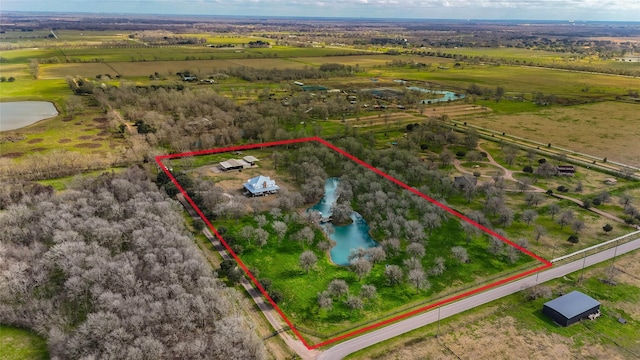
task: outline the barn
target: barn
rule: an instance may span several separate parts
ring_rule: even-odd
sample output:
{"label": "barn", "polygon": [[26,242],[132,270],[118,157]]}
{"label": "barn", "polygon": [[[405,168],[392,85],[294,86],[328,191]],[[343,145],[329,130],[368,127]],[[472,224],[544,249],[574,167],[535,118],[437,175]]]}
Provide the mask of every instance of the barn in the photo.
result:
{"label": "barn", "polygon": [[563,326],[568,326],[581,320],[589,317],[589,315],[595,314],[599,314],[600,304],[599,302],[589,296],[577,291],[573,291],[569,293],[548,302],[543,305],[543,313],[549,316],[557,323]]}

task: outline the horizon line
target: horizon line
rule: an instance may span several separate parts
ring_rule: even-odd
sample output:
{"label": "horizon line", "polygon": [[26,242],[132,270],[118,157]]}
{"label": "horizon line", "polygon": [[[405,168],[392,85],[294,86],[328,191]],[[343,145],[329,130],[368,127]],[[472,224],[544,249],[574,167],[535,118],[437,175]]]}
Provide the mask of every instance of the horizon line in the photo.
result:
{"label": "horizon line", "polygon": [[414,21],[443,21],[466,22],[532,22],[544,24],[545,23],[565,23],[569,24],[582,23],[623,23],[636,24],[640,25],[640,21],[626,20],[593,20],[571,19],[536,19],[514,18],[439,18],[413,17],[387,17],[333,16],[282,15],[260,15],[238,14],[177,14],[157,13],[135,12],[100,12],[78,11],[61,12],[57,11],[17,10],[0,10],[0,16],[6,16],[13,13],[69,15],[116,16],[122,16],[139,17],[143,16],[166,17],[182,17],[205,18],[209,17],[218,18],[228,18],[261,19],[265,18],[274,19],[306,19],[329,20],[353,20]]}

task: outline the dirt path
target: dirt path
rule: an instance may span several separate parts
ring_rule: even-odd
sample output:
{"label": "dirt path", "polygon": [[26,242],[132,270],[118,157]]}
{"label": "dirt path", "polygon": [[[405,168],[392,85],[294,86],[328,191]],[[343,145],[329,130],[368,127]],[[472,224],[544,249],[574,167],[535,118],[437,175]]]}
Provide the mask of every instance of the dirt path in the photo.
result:
{"label": "dirt path", "polygon": [[[508,169],[497,163],[493,157],[486,151],[482,147],[478,146],[478,150],[487,154],[487,162],[505,172],[502,176],[503,179],[518,183],[520,182],[513,176],[514,171]],[[624,220],[614,215],[593,207],[589,207],[588,210],[601,216],[616,222],[626,224]],[[585,207],[583,201],[569,196],[554,193],[550,195],[556,198],[568,200],[582,207]],[[454,159],[453,163],[456,170],[464,174],[473,174],[473,172],[463,168],[459,159]],[[547,192],[543,189],[532,185],[528,185],[529,189],[523,191],[526,192],[537,192],[542,193]],[[481,175],[481,177],[491,177],[488,175]],[[636,228],[640,229],[640,225]]]}

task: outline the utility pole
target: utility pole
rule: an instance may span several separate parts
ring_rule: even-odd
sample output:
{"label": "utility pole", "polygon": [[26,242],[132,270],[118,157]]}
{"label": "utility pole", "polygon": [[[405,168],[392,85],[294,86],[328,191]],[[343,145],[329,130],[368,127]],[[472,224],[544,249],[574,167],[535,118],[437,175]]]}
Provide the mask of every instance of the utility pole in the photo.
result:
{"label": "utility pole", "polygon": [[584,272],[586,261],[586,250],[584,253],[583,259],[583,263],[581,273],[579,280],[581,282],[583,279]]}
{"label": "utility pole", "polygon": [[436,338],[439,338],[440,321],[440,314],[441,306],[439,306],[438,309],[438,316],[437,331]]}

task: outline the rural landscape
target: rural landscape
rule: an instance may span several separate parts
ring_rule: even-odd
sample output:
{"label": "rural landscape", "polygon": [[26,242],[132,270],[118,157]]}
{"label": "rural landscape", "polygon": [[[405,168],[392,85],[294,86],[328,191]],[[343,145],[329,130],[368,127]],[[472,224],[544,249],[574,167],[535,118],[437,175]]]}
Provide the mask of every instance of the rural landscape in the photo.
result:
{"label": "rural landscape", "polygon": [[[518,359],[523,358],[640,359],[640,145],[640,22],[395,19],[0,12],[0,281],[0,358],[5,359],[341,359]],[[576,292],[598,305],[567,317],[553,305]]]}

